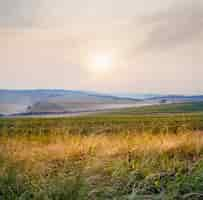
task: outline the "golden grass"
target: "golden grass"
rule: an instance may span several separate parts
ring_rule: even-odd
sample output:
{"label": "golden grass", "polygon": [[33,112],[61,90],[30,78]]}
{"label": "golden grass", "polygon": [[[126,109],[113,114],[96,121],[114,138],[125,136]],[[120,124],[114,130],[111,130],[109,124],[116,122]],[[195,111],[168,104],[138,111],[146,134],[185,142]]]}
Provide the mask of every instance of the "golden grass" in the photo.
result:
{"label": "golden grass", "polygon": [[110,166],[113,168],[113,163],[117,163],[122,162],[130,168],[136,170],[140,170],[147,174],[155,172],[158,170],[175,170],[176,167],[180,165],[185,167],[190,163],[200,158],[203,150],[203,134],[200,132],[192,132],[194,133],[164,134],[151,134],[147,133],[137,134],[130,134],[92,135],[88,136],[76,135],[62,135],[36,136],[28,137],[24,136],[6,137],[1,136],[0,149],[0,155],[6,157],[9,161],[22,164],[25,170],[35,173],[44,173],[47,169],[51,170],[56,167],[60,170],[67,163],[66,167],[68,167],[75,163],[80,163],[83,167],[84,172],[88,174],[92,171],[99,170],[103,171]]}
{"label": "golden grass", "polygon": [[[203,154],[203,133],[200,132],[176,133],[158,134],[147,133],[113,134],[106,134],[83,136],[85,135],[40,135],[20,136],[20,134],[11,136],[0,136],[0,185],[4,194],[9,195],[10,186],[14,187],[13,192],[18,188],[25,187],[26,191],[38,195],[39,191],[44,191],[44,196],[53,191],[50,195],[59,195],[57,191],[61,191],[62,199],[68,199],[63,196],[70,187],[76,192],[82,189],[84,185],[88,187],[88,193],[93,199],[97,199],[94,195],[95,191],[105,190],[108,195],[108,188],[113,189],[115,195],[119,196],[118,192],[122,189],[124,193],[133,192],[133,185],[130,184],[133,177],[133,184],[140,184],[141,189],[143,183],[148,180],[147,177],[157,177],[156,174],[165,174],[165,181],[172,173],[175,178],[179,174],[183,175],[191,169],[196,161],[200,160]],[[157,181],[147,183],[146,188],[153,187],[160,189]],[[74,184],[78,181],[78,176],[85,180],[83,186]],[[13,179],[13,169],[15,169],[16,176]],[[68,196],[73,195],[72,191],[66,195]],[[129,191],[124,189],[127,184]],[[24,181],[19,187],[19,181]],[[65,183],[70,178],[71,182]],[[134,172],[139,175],[133,175]],[[74,199],[80,199],[76,196]],[[56,192],[53,188],[57,189]]]}

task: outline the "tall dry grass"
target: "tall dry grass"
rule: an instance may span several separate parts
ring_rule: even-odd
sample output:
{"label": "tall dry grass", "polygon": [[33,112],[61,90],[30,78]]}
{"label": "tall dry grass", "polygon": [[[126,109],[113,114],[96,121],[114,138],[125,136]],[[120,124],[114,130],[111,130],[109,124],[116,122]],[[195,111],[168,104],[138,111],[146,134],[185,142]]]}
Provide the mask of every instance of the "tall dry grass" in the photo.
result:
{"label": "tall dry grass", "polygon": [[109,135],[105,134],[85,136],[79,135],[64,135],[34,136],[28,137],[24,136],[6,137],[2,136],[0,140],[0,155],[13,162],[19,163],[23,163],[23,167],[28,170],[37,173],[41,171],[47,171],[44,169],[54,167],[54,163],[58,163],[59,167],[64,166],[64,162],[74,163],[80,163],[84,166],[84,171],[91,171],[97,166],[104,170],[106,166],[113,165],[114,162],[123,162],[130,168],[143,171],[143,173],[149,174],[158,170],[175,170],[176,166],[186,167],[187,164],[196,160],[200,157],[203,150],[203,137],[201,132],[194,132],[196,133],[162,134],[151,134],[147,133],[137,134],[113,134]]}
{"label": "tall dry grass", "polygon": [[[115,190],[114,195],[123,195],[120,192],[126,193],[133,192],[136,187],[141,189],[145,188],[155,193],[163,188],[157,180],[146,184],[145,180],[159,173],[158,180],[166,173],[166,180],[172,174],[183,174],[191,169],[193,165],[196,161],[200,160],[203,154],[203,134],[200,132],[187,132],[176,134],[172,133],[156,134],[149,133],[111,134],[90,135],[86,136],[82,135],[63,135],[59,134],[39,135],[26,135],[0,136],[0,191],[4,196],[8,195],[8,199],[19,199],[29,199],[29,197],[21,198],[24,195],[28,195],[35,196],[35,199],[52,199],[56,198],[65,199],[99,199],[99,196],[95,197],[95,190],[99,188],[106,192],[110,188],[111,192],[107,192],[108,194],[112,192],[112,188]],[[85,193],[87,185],[89,193]],[[98,193],[97,191],[98,196],[105,192]],[[107,198],[102,195],[101,199]],[[124,187],[131,188],[125,190]],[[144,184],[144,186],[137,183]]]}

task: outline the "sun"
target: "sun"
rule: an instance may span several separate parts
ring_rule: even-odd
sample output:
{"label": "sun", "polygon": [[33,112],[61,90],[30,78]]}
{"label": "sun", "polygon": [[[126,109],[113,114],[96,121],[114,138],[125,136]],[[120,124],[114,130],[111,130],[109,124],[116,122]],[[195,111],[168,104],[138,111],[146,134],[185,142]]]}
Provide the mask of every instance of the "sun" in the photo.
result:
{"label": "sun", "polygon": [[96,73],[106,73],[110,71],[112,67],[112,59],[110,55],[104,54],[96,54],[98,55],[94,55],[91,59],[90,66],[91,71],[95,72]]}

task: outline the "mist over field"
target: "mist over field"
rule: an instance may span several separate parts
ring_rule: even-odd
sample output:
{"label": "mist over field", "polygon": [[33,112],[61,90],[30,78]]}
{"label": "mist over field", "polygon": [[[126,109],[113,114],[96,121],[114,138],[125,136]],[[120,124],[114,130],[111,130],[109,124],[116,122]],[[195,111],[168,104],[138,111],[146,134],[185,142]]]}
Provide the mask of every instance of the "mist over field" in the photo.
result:
{"label": "mist over field", "polygon": [[83,91],[65,90],[0,90],[0,114],[9,116],[10,115],[16,115],[14,116],[23,115],[51,115],[64,114],[68,115],[77,114],[77,115],[85,113],[98,112],[107,111],[117,109],[133,107],[140,107],[148,105],[167,104],[175,103],[194,102],[198,102],[203,100],[203,96],[194,96],[172,95],[152,95],[142,94],[133,95],[128,94],[128,96],[120,94],[104,94],[100,93]]}

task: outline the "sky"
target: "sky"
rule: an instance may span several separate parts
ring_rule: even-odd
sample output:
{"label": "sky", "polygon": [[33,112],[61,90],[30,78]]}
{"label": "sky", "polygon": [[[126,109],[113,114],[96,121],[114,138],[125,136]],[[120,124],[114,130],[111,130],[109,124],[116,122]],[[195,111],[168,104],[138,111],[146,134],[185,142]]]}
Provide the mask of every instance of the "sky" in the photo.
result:
{"label": "sky", "polygon": [[105,92],[146,93],[199,94],[203,94],[203,0],[197,0],[124,0],[28,0],[0,0],[0,89],[33,89],[52,88],[85,90]]}

